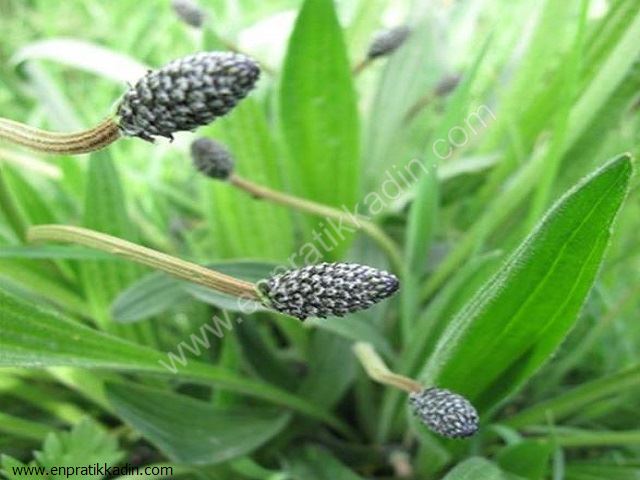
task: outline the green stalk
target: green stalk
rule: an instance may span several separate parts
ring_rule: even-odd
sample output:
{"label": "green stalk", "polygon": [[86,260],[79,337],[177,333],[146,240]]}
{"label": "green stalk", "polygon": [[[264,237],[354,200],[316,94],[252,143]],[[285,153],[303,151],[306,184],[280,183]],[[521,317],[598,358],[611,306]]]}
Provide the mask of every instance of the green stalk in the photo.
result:
{"label": "green stalk", "polygon": [[359,342],[353,345],[353,351],[356,356],[369,377],[376,382],[402,390],[408,393],[420,392],[423,388],[421,384],[410,378],[392,372],[377,353],[371,344],[363,342]]}
{"label": "green stalk", "polygon": [[403,269],[403,262],[402,255],[398,246],[379,226],[361,215],[350,215],[333,207],[277,191],[254,183],[233,173],[228,180],[230,184],[248,193],[255,198],[263,199],[269,201],[320,217],[335,219],[363,232],[376,242],[381,249],[385,252],[395,273],[401,273]]}
{"label": "green stalk", "polygon": [[83,228],[59,225],[44,225],[30,228],[26,234],[29,242],[50,241],[68,242],[81,245],[102,251],[160,270],[187,281],[197,284],[237,297],[255,300],[260,300],[254,284],[240,280],[235,278],[154,250],[108,235]]}
{"label": "green stalk", "polygon": [[58,133],[39,129],[4,118],[0,118],[0,139],[18,145],[40,152],[54,154],[67,154],[72,155],[93,152],[103,148],[118,140],[121,136],[120,128],[112,117],[106,119],[94,128],[80,132],[68,133]]}

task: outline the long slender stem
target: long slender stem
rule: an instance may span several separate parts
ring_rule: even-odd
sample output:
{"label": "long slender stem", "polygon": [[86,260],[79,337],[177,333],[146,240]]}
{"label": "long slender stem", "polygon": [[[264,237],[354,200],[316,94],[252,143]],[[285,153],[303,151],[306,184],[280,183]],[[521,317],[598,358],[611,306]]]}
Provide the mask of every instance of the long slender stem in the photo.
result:
{"label": "long slender stem", "polygon": [[405,115],[404,120],[405,123],[409,123],[425,108],[434,100],[434,96],[431,92],[422,97],[409,109]]}
{"label": "long slender stem", "polygon": [[395,272],[401,272],[403,263],[399,248],[395,242],[377,225],[361,215],[347,213],[326,205],[280,192],[271,189],[254,183],[233,173],[228,180],[232,185],[248,193],[254,197],[266,200],[317,216],[336,219],[365,233],[379,245],[387,255]]}
{"label": "long slender stem", "polygon": [[78,244],[106,252],[165,272],[176,277],[234,296],[254,300],[259,300],[255,285],[192,263],[180,259],[109,235],[78,227],[58,225],[43,225],[30,228],[27,233],[27,238],[29,242],[48,241],[57,241]]}
{"label": "long slender stem", "polygon": [[370,378],[380,383],[394,387],[405,391],[409,393],[419,392],[423,389],[422,385],[414,380],[390,371],[382,359],[377,353],[371,344],[363,342],[357,342],[352,348],[356,356]]}
{"label": "long slender stem", "polygon": [[46,131],[4,118],[0,118],[0,139],[29,148],[36,151],[55,154],[78,154],[87,153],[99,150],[116,141],[121,135],[120,129],[113,118],[108,118],[92,129],[73,133],[62,133]]}
{"label": "long slender stem", "polygon": [[372,63],[371,59],[367,57],[358,63],[352,70],[352,75],[357,76],[361,73]]}

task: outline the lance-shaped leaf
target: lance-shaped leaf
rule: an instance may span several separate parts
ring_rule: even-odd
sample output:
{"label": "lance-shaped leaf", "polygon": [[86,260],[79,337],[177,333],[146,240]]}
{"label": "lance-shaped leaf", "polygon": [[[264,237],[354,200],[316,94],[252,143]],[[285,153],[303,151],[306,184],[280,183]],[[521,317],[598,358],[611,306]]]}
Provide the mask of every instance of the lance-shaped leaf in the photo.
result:
{"label": "lance-shaped leaf", "polygon": [[[289,146],[286,167],[292,180],[291,187],[296,194],[340,208],[344,206],[352,210],[358,197],[360,164],[359,159],[359,126],[355,93],[342,31],[338,21],[333,0],[305,0],[290,39],[281,82],[280,107],[284,136]],[[325,236],[332,235],[339,241],[348,237],[345,230],[334,233],[331,229]],[[326,225],[315,219],[310,219],[311,225],[321,231]],[[330,252],[337,257],[339,252]]]}
{"label": "lance-shaped leaf", "polygon": [[192,464],[212,464],[221,462],[250,453],[279,433],[286,425],[290,416],[272,408],[258,407],[235,407],[231,409],[221,408],[208,403],[170,392],[132,384],[118,383],[107,385],[107,395],[116,413],[174,461]]}
{"label": "lance-shaped leaf", "polygon": [[427,384],[433,384],[459,392],[471,399],[482,410],[491,407],[515,390],[539,368],[557,348],[572,327],[596,277],[612,232],[611,227],[627,193],[632,170],[631,158],[623,155],[611,161],[581,182],[559,200],[492,279],[485,284],[452,321],[443,334],[422,375]]}

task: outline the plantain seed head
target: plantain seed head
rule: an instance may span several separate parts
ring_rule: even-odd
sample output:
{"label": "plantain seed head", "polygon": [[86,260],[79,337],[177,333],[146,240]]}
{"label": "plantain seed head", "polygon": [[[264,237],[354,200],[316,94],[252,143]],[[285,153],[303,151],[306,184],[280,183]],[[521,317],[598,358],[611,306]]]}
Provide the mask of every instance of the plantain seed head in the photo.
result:
{"label": "plantain seed head", "polygon": [[416,416],[430,429],[443,436],[451,438],[462,438],[472,436],[477,432],[479,419],[477,412],[471,403],[462,396],[445,389],[435,388],[429,388],[409,395],[409,402]]}
{"label": "plantain seed head", "polygon": [[175,60],[161,68],[149,72],[125,93],[117,109],[119,127],[125,136],[136,136],[151,141],[157,136],[172,138],[173,134],[180,131],[189,131],[208,124],[232,110],[254,87],[260,73],[258,65],[249,57],[239,54],[227,52],[203,52]]}
{"label": "plantain seed head", "polygon": [[351,263],[321,263],[276,275],[259,283],[259,288],[268,307],[303,320],[308,317],[344,316],[349,313],[366,309],[394,294],[399,289],[399,281],[393,274],[370,267]]}

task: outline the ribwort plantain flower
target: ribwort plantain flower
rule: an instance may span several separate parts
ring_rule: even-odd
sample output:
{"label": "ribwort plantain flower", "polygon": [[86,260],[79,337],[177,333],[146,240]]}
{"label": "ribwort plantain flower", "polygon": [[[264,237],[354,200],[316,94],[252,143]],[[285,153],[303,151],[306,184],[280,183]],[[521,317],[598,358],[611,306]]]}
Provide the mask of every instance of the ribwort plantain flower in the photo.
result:
{"label": "ribwort plantain flower", "polygon": [[395,293],[399,287],[399,281],[393,274],[370,267],[349,263],[322,263],[305,267],[274,276],[259,283],[258,288],[263,295],[268,306],[278,311],[303,320],[308,317],[344,316],[349,313],[365,309],[370,307]]}
{"label": "ribwort plantain flower", "polygon": [[411,32],[410,27],[403,25],[378,32],[374,37],[369,47],[367,55],[369,59],[373,59],[388,55],[389,55],[399,48],[406,40],[409,36]]}
{"label": "ribwort plantain flower", "polygon": [[477,412],[471,403],[462,396],[445,389],[435,388],[429,388],[409,394],[409,402],[416,416],[432,430],[443,436],[451,438],[463,438],[471,436],[477,432],[479,419]]}
{"label": "ribwort plantain flower", "polygon": [[234,169],[235,163],[232,155],[224,146],[219,143],[207,138],[200,138],[192,142],[191,147],[191,155],[194,167],[203,174],[214,179],[226,180],[230,176]]}
{"label": "ribwort plantain flower", "polygon": [[175,132],[193,130],[200,126],[206,125],[227,113],[253,89],[260,73],[257,63],[245,55],[227,52],[202,52],[173,61],[158,70],[150,71],[125,94],[117,109],[119,127],[124,135],[135,136],[151,141],[156,136],[172,138]]}
{"label": "ribwort plantain flower", "polygon": [[461,81],[462,77],[456,74],[446,76],[439,81],[436,85],[434,92],[436,96],[446,96],[457,88]]}
{"label": "ribwort plantain flower", "polygon": [[206,13],[200,5],[194,0],[172,0],[171,5],[176,15],[185,23],[195,28],[201,28],[207,17]]}

